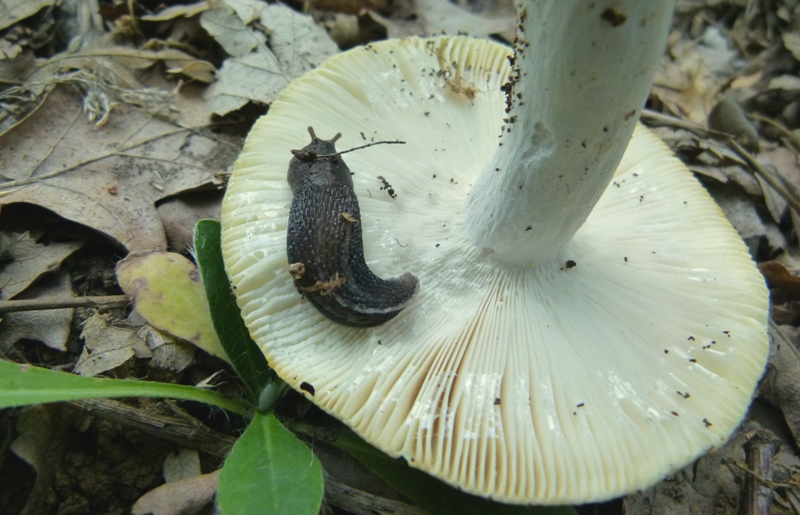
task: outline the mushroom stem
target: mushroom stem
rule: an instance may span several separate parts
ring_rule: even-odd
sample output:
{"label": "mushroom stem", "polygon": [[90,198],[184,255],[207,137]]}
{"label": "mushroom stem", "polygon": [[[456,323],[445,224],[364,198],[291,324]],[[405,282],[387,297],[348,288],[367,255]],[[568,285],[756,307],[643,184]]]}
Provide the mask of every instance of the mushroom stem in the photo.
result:
{"label": "mushroom stem", "polygon": [[518,5],[518,29],[514,44],[511,76],[504,88],[507,95],[507,113],[497,152],[472,187],[466,213],[472,240],[478,247],[487,249],[501,262],[520,265],[539,264],[555,257],[583,223],[610,182],[627,146],[647,97],[669,30],[674,2],[630,0],[601,1],[523,0]]}

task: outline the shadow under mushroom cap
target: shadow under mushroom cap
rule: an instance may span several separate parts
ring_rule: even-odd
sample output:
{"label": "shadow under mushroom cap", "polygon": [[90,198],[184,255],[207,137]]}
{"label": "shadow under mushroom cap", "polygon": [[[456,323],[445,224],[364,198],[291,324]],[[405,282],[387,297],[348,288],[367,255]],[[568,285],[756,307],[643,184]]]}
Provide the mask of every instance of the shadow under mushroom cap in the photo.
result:
{"label": "shadow under mushroom cap", "polygon": [[[507,47],[462,37],[381,42],[337,55],[284,90],[249,136],[223,202],[223,255],[247,326],[280,377],[375,446],[466,491],[509,503],[534,504],[580,503],[615,497],[651,484],[726,440],[744,416],[767,358],[767,290],[738,235],[691,173],[646,128],[638,127],[614,179],[588,219],[554,263],[519,268],[501,266],[467,240],[462,216],[470,186],[496,149],[505,106],[501,86],[508,72]],[[344,155],[360,203],[367,263],[379,277],[392,277],[409,270],[420,279],[420,293],[393,321],[371,329],[353,329],[329,322],[295,291],[286,257],[286,228],[292,195],[285,177],[292,150],[305,146],[309,124],[325,139],[342,132],[336,147],[342,150],[373,140],[404,140],[406,145],[381,145]],[[390,183],[398,198],[390,198],[378,176]]]}

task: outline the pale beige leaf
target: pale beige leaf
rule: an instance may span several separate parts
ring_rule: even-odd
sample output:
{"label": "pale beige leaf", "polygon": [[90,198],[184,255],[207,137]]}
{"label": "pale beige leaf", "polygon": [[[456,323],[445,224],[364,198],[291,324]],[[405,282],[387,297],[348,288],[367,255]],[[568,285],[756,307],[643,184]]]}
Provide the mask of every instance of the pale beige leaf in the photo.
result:
{"label": "pale beige leaf", "polygon": [[170,454],[165,457],[163,469],[164,478],[167,483],[189,478],[197,477],[201,475],[201,467],[199,454],[196,450],[190,449],[182,449],[176,454]]}
{"label": "pale beige leaf", "polygon": [[151,352],[152,358],[150,363],[151,367],[161,369],[170,370],[176,373],[183,371],[186,367],[193,363],[196,347],[182,341],[177,341],[174,337],[147,324],[139,330],[138,335],[145,340],[146,345]]}
{"label": "pale beige leaf", "polygon": [[479,38],[488,38],[492,35],[499,34],[509,41],[513,39],[516,22],[516,16],[514,12],[490,13],[476,14],[463,9],[447,0],[415,0],[416,16],[413,20],[394,20],[383,17],[375,13],[371,13],[372,17],[387,29],[387,37],[392,38],[401,38],[413,36],[428,36],[440,34],[465,34]]}
{"label": "pale beige leaf", "polygon": [[249,30],[241,19],[231,9],[219,8],[204,12],[200,18],[200,24],[223,48],[230,55],[236,57],[242,57],[258,47],[265,44],[266,38],[263,33]]}
{"label": "pale beige leaf", "polygon": [[84,349],[72,372],[82,375],[92,377],[117,367],[124,363],[138,352],[142,352],[145,343],[137,336],[134,328],[112,325],[112,319],[105,315],[95,314],[84,323],[80,337],[85,340]]}
{"label": "pale beige leaf", "polygon": [[55,4],[55,0],[0,0],[0,30],[3,30],[35,14],[40,10],[44,8]]}
{"label": "pale beige leaf", "polygon": [[47,406],[30,406],[22,411],[16,425],[17,438],[11,443],[10,448],[12,452],[29,464],[38,472],[51,461],[51,457],[47,456],[48,444],[52,438],[54,428],[56,424]]}
{"label": "pale beige leaf", "polygon": [[248,24],[260,18],[262,12],[268,5],[262,0],[226,0],[225,3],[230,6],[244,23]]}
{"label": "pale beige leaf", "polygon": [[300,14],[285,6],[278,4],[265,7],[261,14],[261,24],[269,30],[268,49],[260,45],[253,51],[241,57],[227,58],[218,74],[218,80],[210,87],[207,95],[213,112],[222,115],[239,108],[251,101],[269,104],[279,92],[294,79],[318,65],[328,57],[338,52],[338,47],[323,28],[315,24],[310,16]]}
{"label": "pale beige leaf", "polygon": [[796,61],[800,61],[800,33],[796,32],[787,32],[782,35],[783,45],[791,52]]}
{"label": "pale beige leaf", "polygon": [[783,75],[773,79],[769,81],[768,89],[779,89],[789,91],[800,91],[800,78],[792,75]]}
{"label": "pale beige leaf", "polygon": [[216,493],[219,471],[196,477],[173,482],[167,483],[147,493],[137,500],[132,509],[133,515],[181,515],[185,513],[194,513],[211,501]]}
{"label": "pale beige leaf", "polygon": [[181,5],[174,5],[161,10],[159,12],[151,14],[147,14],[140,17],[141,20],[153,22],[160,21],[166,21],[181,17],[185,17],[190,18],[208,9],[208,2],[203,1],[192,4]]}
{"label": "pale beige leaf", "polygon": [[775,222],[780,223],[788,205],[787,201],[759,174],[755,175],[761,187],[767,208]]}

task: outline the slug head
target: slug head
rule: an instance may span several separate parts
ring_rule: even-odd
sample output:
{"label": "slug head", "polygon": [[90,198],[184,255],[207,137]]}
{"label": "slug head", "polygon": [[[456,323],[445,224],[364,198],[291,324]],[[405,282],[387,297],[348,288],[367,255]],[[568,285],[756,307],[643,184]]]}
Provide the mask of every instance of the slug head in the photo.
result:
{"label": "slug head", "polygon": [[312,127],[307,128],[312,141],[300,150],[292,150],[294,156],[290,161],[288,173],[288,181],[292,190],[295,194],[308,184],[327,185],[339,184],[353,187],[350,170],[340,156],[336,154],[335,142],[341,137],[341,133],[337,133],[331,140],[324,140],[317,137]]}

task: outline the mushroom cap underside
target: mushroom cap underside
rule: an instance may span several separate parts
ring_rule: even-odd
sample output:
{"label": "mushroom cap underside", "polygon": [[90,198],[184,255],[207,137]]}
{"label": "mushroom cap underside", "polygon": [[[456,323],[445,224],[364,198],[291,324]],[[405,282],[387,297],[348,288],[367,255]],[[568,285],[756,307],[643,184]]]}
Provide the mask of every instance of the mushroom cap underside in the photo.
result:
{"label": "mushroom cap underside", "polygon": [[[553,262],[522,268],[498,265],[489,253],[470,244],[462,215],[472,183],[497,148],[505,104],[501,87],[508,73],[507,48],[487,41],[443,37],[381,42],[339,54],[285,89],[251,131],[228,187],[222,211],[224,260],[247,326],[278,374],[290,385],[381,450],[470,493],[518,504],[567,504],[607,499],[648,486],[726,440],[743,418],[767,358],[767,290],[744,245],[707,192],[656,136],[639,126],[612,181],[585,224]],[[420,293],[396,318],[375,328],[359,329],[333,324],[297,293],[287,267],[286,230],[292,195],[286,177],[291,151],[306,146],[308,125],[325,139],[340,131],[339,151],[373,141],[401,139],[406,145],[380,145],[345,154],[360,204],[365,256],[370,269],[383,278],[409,271],[420,279]]]}

